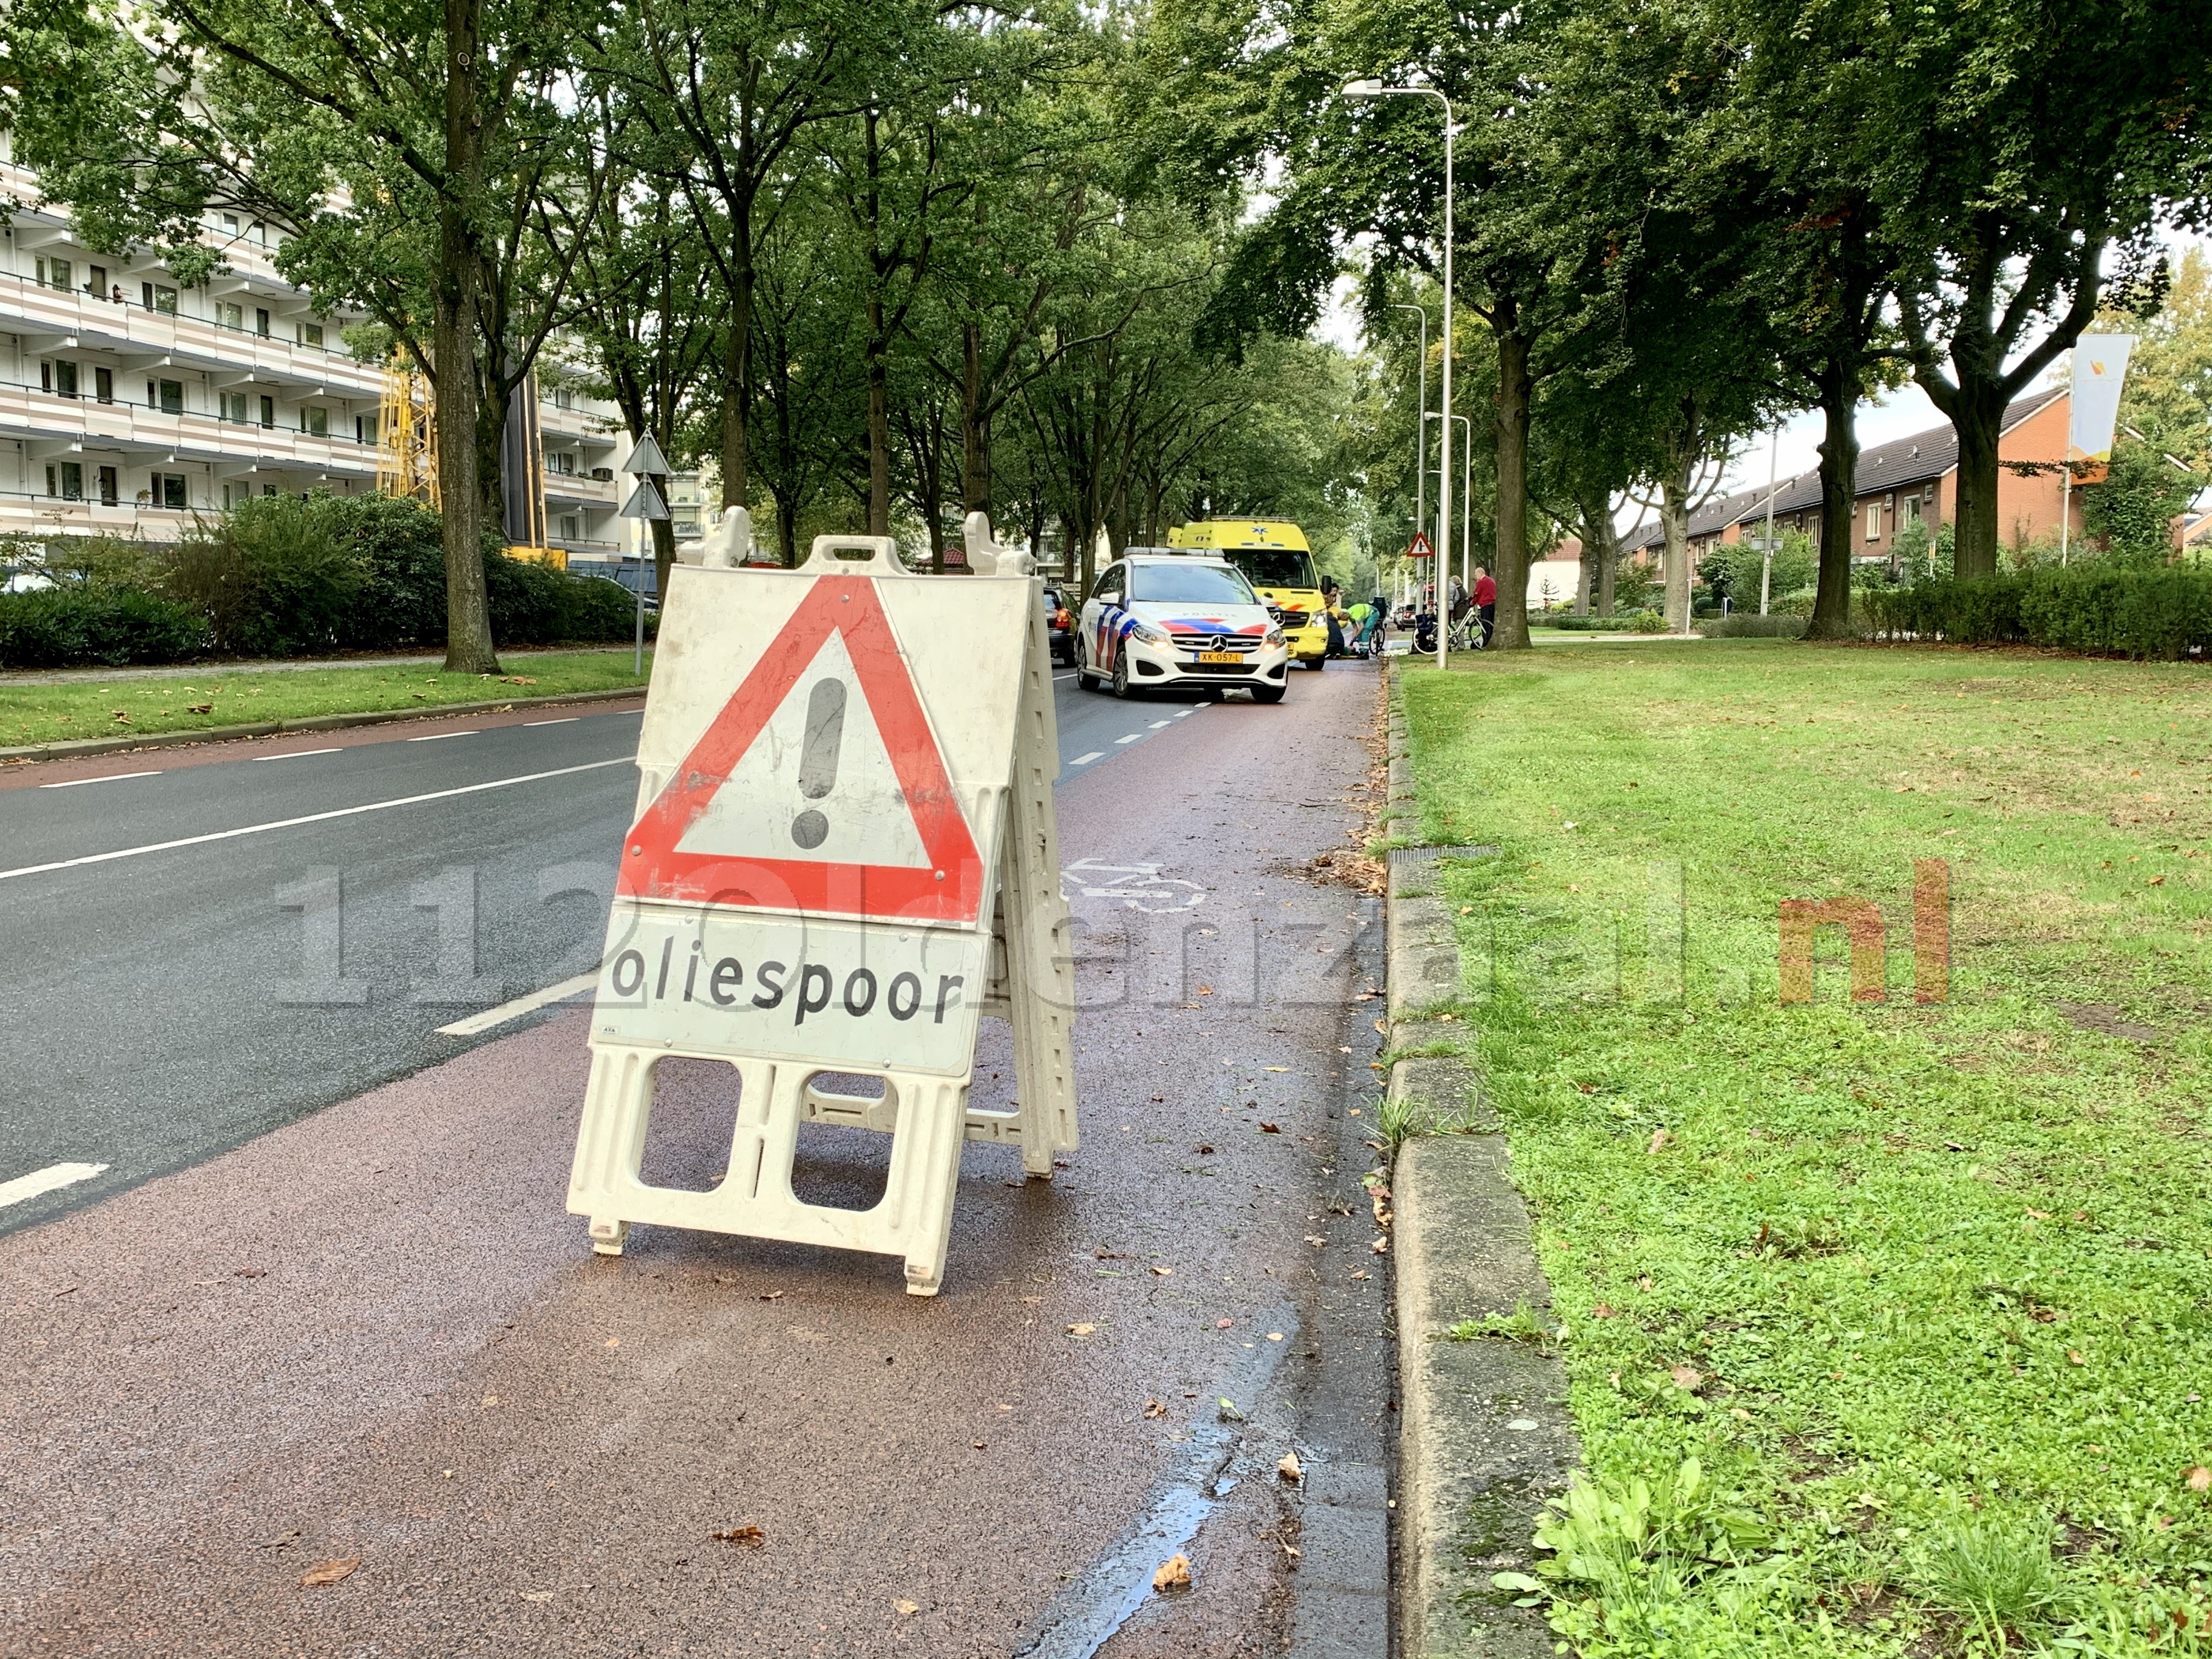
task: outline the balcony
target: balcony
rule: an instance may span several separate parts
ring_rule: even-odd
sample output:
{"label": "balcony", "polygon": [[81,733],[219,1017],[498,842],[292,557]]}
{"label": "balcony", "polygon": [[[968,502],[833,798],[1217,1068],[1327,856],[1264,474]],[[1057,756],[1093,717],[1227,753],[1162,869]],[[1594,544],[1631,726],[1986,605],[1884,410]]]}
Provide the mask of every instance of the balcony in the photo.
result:
{"label": "balcony", "polygon": [[88,397],[68,398],[21,386],[0,385],[0,430],[36,444],[57,441],[88,450],[112,450],[146,457],[216,464],[248,464],[357,477],[373,477],[380,450],[346,436],[319,436],[287,428],[227,422],[210,415],[164,413],[140,404],[100,402]]}
{"label": "balcony", "polygon": [[167,542],[175,540],[196,517],[215,517],[215,510],[166,509],[126,501],[112,506],[85,500],[74,501],[14,491],[0,491],[0,533],[60,534],[78,535],[98,533],[125,538]]}
{"label": "balcony", "polygon": [[597,481],[581,473],[573,474],[558,473],[548,468],[543,473],[545,498],[549,511],[610,510],[619,506],[627,480]]}
{"label": "balcony", "polygon": [[133,299],[119,303],[86,293],[45,287],[18,275],[0,272],[0,329],[27,335],[26,348],[34,352],[52,352],[63,340],[76,343],[60,349],[110,350],[147,365],[165,358],[178,365],[230,375],[248,370],[257,381],[308,389],[314,393],[373,402],[381,396],[384,378],[380,366],[357,362],[343,351],[305,345],[165,311],[147,309]]}

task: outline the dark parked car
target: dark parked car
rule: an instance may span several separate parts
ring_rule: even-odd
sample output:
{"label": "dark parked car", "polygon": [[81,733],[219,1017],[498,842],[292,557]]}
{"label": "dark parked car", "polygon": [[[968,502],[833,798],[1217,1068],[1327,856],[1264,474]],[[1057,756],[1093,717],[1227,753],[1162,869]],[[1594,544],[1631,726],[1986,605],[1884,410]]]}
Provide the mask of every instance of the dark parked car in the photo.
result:
{"label": "dark parked car", "polygon": [[1076,662],[1074,618],[1066,605],[1063,593],[1058,589],[1048,586],[1042,592],[1050,652],[1054,664],[1072,667]]}

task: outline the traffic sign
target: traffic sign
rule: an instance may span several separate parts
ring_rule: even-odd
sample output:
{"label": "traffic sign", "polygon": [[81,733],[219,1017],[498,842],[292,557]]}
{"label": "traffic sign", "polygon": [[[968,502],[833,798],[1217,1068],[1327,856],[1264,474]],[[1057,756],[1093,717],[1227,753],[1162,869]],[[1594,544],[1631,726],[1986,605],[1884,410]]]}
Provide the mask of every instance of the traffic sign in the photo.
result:
{"label": "traffic sign", "polygon": [[1429,560],[1434,557],[1432,547],[1423,532],[1416,531],[1408,549],[1407,557],[1415,561]]}
{"label": "traffic sign", "polygon": [[[619,867],[617,891],[628,896],[823,915],[973,923],[983,900],[983,866],[873,580],[838,574],[808,579],[805,597],[633,830]],[[1014,686],[1004,687],[1011,714]]]}
{"label": "traffic sign", "polygon": [[618,516],[645,520],[665,520],[672,516],[648,476],[643,477],[623,506],[618,510]]}
{"label": "traffic sign", "polygon": [[[1049,1179],[1054,1152],[1075,1147],[1070,927],[1059,885],[1050,783],[1056,768],[1049,649],[1028,556],[995,549],[972,521],[965,549],[978,575],[953,582],[912,575],[889,538],[821,538],[797,572],[687,563],[672,570],[639,750],[640,808],[622,847],[590,1039],[594,1060],[568,1199],[601,1253],[620,1254],[630,1224],[642,1221],[903,1255],[908,1291],[933,1295],[941,1280],[963,1137],[1018,1143],[1028,1173]],[[738,1104],[726,1175],[708,1193],[648,1186],[639,1173],[658,1062],[670,1054],[726,1060],[738,1073]],[[797,1126],[805,1121],[848,1122],[895,1135],[884,1200],[866,1212],[800,1203],[790,1188]],[[1013,1024],[1018,1106],[1005,1112],[967,1103],[981,1018],[992,1012]],[[880,1077],[881,1094],[853,1095],[823,1083],[824,1073]]]}

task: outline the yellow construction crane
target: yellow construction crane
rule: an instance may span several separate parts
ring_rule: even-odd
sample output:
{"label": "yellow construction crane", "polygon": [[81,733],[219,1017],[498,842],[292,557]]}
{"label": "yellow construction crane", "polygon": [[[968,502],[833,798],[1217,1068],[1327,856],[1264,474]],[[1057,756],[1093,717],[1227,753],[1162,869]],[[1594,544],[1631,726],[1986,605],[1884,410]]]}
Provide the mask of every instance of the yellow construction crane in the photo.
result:
{"label": "yellow construction crane", "polygon": [[385,368],[378,425],[379,452],[375,487],[380,493],[425,500],[434,508],[440,504],[435,459],[435,404],[434,389],[410,359],[396,349]]}

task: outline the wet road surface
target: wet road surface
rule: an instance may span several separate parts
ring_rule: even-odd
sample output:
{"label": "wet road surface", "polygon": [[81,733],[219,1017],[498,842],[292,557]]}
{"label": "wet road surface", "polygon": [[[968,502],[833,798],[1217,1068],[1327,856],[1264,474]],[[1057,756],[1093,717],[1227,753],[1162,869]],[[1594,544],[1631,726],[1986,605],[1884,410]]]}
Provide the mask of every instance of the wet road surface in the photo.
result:
{"label": "wet road surface", "polygon": [[[1309,880],[1306,864],[1356,829],[1376,707],[1372,672],[1349,665],[1299,678],[1280,708],[1085,700],[1062,738],[1143,732],[1113,759],[1063,773],[1061,850],[1079,925],[1083,1146],[1054,1182],[1023,1184],[1012,1150],[967,1148],[943,1295],[904,1297],[896,1261],[641,1226],[622,1259],[595,1258],[562,1202],[586,1067],[581,1012],[556,1009],[429,1066],[11,1237],[0,1271],[1,1618],[24,1653],[946,1655],[1383,1654],[1380,1571],[1390,1423],[1384,1258],[1358,1178],[1369,1164],[1381,931],[1370,900]],[[671,1066],[647,1152],[647,1177],[702,1184],[719,1174],[732,1109],[722,1067]],[[882,1180],[879,1138],[819,1127],[802,1140],[803,1195],[862,1205]],[[978,1095],[1001,1104],[1011,1071],[1002,1028],[987,1021]],[[1194,1563],[1190,1591],[1152,1595],[1152,1569],[1179,1549]],[[303,1588],[309,1568],[357,1559],[342,1583]],[[1295,1447],[1305,1480],[1285,1486],[1276,1462]]]}

